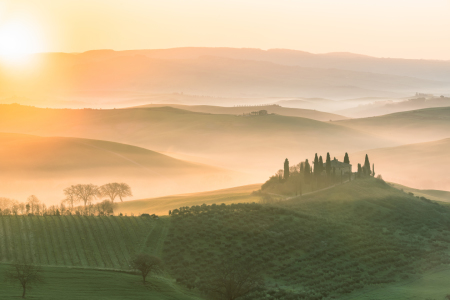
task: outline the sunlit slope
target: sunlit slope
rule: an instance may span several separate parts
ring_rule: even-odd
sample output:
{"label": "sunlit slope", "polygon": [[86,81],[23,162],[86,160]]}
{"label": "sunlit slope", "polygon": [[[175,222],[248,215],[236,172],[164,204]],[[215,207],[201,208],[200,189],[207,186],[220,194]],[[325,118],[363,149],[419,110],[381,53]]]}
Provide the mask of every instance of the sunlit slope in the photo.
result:
{"label": "sunlit slope", "polygon": [[143,147],[161,152],[170,152],[196,156],[201,163],[207,159],[208,164],[256,173],[260,176],[254,182],[264,180],[279,168],[287,156],[293,163],[297,163],[307,157],[312,158],[315,152],[325,153],[329,151],[333,156],[342,157],[345,152],[356,152],[364,149],[396,145],[396,143],[353,129],[327,122],[321,122],[305,118],[274,115],[246,117],[241,116],[198,113],[168,107],[101,110],[42,109],[15,105],[0,105],[0,131],[25,133],[49,136],[65,136],[107,140]]}
{"label": "sunlit slope", "polygon": [[41,137],[29,135],[5,133],[0,133],[0,167],[2,171],[0,175],[1,196],[15,198],[22,201],[29,195],[34,194],[49,204],[58,202],[64,197],[62,190],[71,184],[86,183],[103,184],[109,182],[125,182],[130,185],[135,197],[144,197],[162,195],[177,192],[192,192],[197,190],[226,187],[241,179],[239,174],[225,170],[200,164],[183,161],[146,149],[119,143],[77,138],[55,137]]}
{"label": "sunlit slope", "polygon": [[165,104],[151,104],[149,105],[138,106],[151,108],[154,107],[161,107],[168,106],[195,112],[218,114],[224,114],[239,115],[248,114],[253,112],[257,112],[261,110],[266,110],[270,114],[272,113],[284,116],[289,116],[307,118],[320,121],[332,121],[349,119],[346,117],[335,114],[309,109],[301,109],[284,107],[277,105],[268,105],[246,106],[227,107],[203,105],[195,105],[191,106],[187,105]]}
{"label": "sunlit slope", "polygon": [[215,204],[219,205],[223,203],[227,204],[236,203],[245,203],[260,202],[260,197],[251,195],[252,192],[260,189],[261,185],[259,184],[253,184],[255,185],[250,185],[227,189],[206,192],[178,195],[156,198],[128,201],[122,203],[118,203],[115,208],[116,212],[140,214],[145,213],[161,215],[167,215],[169,210],[173,210],[175,208],[206,204]]}
{"label": "sunlit slope", "polygon": [[441,107],[439,108],[429,108],[425,109],[402,112],[374,117],[357,119],[345,120],[337,122],[339,124],[364,131],[404,143],[413,143],[431,141],[450,137],[450,107]]}
{"label": "sunlit slope", "polygon": [[394,182],[419,189],[429,189],[446,190],[450,191],[450,175],[448,171],[450,164],[450,138],[438,141],[406,145],[402,146],[369,150],[350,155],[351,162],[359,162],[363,163],[365,154],[368,153],[371,163],[375,163],[375,170],[377,174],[381,174],[388,181]]}
{"label": "sunlit slope", "polygon": [[175,278],[188,285],[195,284],[195,279],[207,276],[214,271],[214,266],[226,257],[239,257],[247,261],[252,261],[263,267],[268,286],[259,298],[267,294],[273,295],[273,299],[324,299],[337,298],[368,287],[381,287],[419,276],[444,264],[449,264],[448,250],[450,246],[450,236],[447,229],[450,211],[448,207],[414,197],[393,188],[381,180],[370,178],[357,180],[307,196],[271,205],[241,204],[226,206],[194,207],[182,210],[171,217],[172,225],[166,239],[164,250],[164,257]]}

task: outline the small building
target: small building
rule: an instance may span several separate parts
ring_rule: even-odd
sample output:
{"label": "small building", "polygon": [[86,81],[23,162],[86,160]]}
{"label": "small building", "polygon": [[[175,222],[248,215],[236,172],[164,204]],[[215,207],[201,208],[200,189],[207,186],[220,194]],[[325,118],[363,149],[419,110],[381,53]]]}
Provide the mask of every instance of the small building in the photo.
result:
{"label": "small building", "polygon": [[331,159],[331,170],[335,170],[336,175],[340,175],[342,170],[342,174],[345,174],[352,173],[352,166],[353,165],[338,161],[335,157],[332,161]]}

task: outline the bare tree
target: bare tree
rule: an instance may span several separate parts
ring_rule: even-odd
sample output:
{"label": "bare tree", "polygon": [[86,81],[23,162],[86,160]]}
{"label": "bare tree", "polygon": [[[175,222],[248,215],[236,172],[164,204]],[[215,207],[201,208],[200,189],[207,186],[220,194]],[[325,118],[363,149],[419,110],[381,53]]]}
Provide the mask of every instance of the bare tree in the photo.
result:
{"label": "bare tree", "polygon": [[37,213],[39,212],[39,208],[40,202],[38,198],[34,195],[32,195],[27,198],[27,203],[29,206],[32,214]]}
{"label": "bare tree", "polygon": [[62,202],[68,203],[70,206],[72,210],[74,205],[74,204],[79,202],[80,200],[77,195],[77,191],[76,186],[72,185],[71,186],[63,190],[66,197]]}
{"label": "bare tree", "polygon": [[141,253],[136,256],[131,262],[131,267],[136,270],[138,270],[141,274],[143,281],[144,285],[146,282],[146,278],[147,276],[150,272],[160,270],[162,267],[162,262],[158,257],[151,255],[143,253]]}
{"label": "bare tree", "polygon": [[119,186],[119,191],[118,195],[122,203],[123,201],[123,199],[121,198],[132,196],[132,194],[131,189],[129,185],[125,183],[120,183]]}
{"label": "bare tree", "polygon": [[84,202],[84,203],[85,208],[87,204],[92,202],[99,194],[99,189],[96,185],[90,184],[78,184],[72,187],[74,187],[75,194],[78,199]]}
{"label": "bare tree", "polygon": [[257,266],[250,263],[241,261],[230,260],[222,262],[218,267],[216,267],[213,275],[203,280],[200,288],[212,296],[216,299],[233,300],[244,297],[255,291],[264,285],[263,277],[261,271]]}
{"label": "bare tree", "polygon": [[27,262],[20,263],[16,263],[12,264],[9,270],[5,274],[6,278],[5,279],[10,282],[15,283],[19,282],[23,290],[22,298],[25,298],[27,288],[29,288],[33,285],[43,283],[42,269],[39,267]]}
{"label": "bare tree", "polygon": [[129,185],[125,183],[119,183],[113,182],[115,183],[108,183],[104,185],[102,185],[99,189],[100,195],[108,197],[111,201],[112,202],[114,202],[116,197],[120,197],[118,198],[123,202],[122,198],[130,196],[132,196],[131,189]]}
{"label": "bare tree", "polygon": [[101,196],[106,196],[111,200],[109,201],[114,202],[116,197],[119,195],[120,185],[119,183],[108,183],[99,187],[99,189]]}

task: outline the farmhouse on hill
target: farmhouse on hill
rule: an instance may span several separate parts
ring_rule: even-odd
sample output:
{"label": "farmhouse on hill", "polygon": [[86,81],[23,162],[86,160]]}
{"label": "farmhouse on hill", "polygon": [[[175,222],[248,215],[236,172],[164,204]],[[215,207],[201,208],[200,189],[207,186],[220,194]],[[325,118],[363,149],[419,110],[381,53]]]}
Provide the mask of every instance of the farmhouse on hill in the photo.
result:
{"label": "farmhouse on hill", "polygon": [[353,165],[338,161],[335,157],[332,161],[331,159],[331,169],[334,170],[335,170],[336,174],[341,174],[341,170],[343,175],[344,174],[352,173],[352,166]]}

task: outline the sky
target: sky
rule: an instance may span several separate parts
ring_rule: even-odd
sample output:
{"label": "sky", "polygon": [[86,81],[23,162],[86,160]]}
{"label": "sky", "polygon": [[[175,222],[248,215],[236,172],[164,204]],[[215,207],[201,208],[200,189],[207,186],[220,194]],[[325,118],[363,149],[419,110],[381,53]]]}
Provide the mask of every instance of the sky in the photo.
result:
{"label": "sky", "polygon": [[351,52],[380,57],[389,57],[450,60],[450,0],[257,0],[65,0],[0,0],[0,55],[13,55],[17,53],[40,52],[81,52],[94,49],[153,49],[196,46],[215,47],[259,48],[263,49],[282,48],[306,51],[316,53],[339,52]]}

